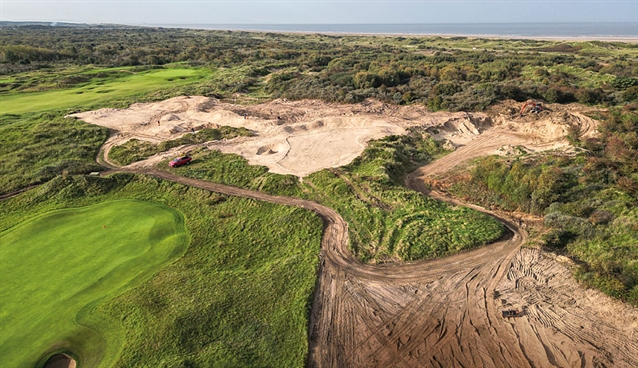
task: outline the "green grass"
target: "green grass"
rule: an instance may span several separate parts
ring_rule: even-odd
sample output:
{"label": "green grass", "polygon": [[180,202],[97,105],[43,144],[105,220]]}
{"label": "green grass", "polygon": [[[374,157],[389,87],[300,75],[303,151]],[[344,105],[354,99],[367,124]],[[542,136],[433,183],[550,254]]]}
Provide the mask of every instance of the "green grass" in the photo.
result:
{"label": "green grass", "polygon": [[149,69],[147,68],[131,67],[97,68],[90,66],[69,66],[65,67],[59,67],[47,68],[14,74],[12,79],[0,79],[0,92],[7,94],[38,92],[63,89],[68,88],[73,86],[78,87],[92,84],[103,83],[114,80],[121,77],[130,76],[137,72]]}
{"label": "green grass", "polygon": [[[371,142],[361,156],[348,165],[335,169],[326,169],[308,176],[301,182],[294,176],[269,173],[265,167],[249,165],[241,156],[205,150],[193,152],[194,159],[190,165],[171,170],[182,175],[280,195],[300,197],[324,204],[338,211],[349,224],[350,246],[355,256],[364,262],[377,263],[390,261],[427,259],[449,255],[494,241],[503,234],[503,225],[490,217],[466,208],[456,207],[441,203],[403,187],[403,179],[407,173],[442,152],[434,141],[416,132],[407,136],[394,136]],[[167,170],[166,162],[161,162],[158,167]]]}
{"label": "green grass", "polygon": [[[216,194],[202,190],[143,176],[117,174],[107,178],[75,176],[58,177],[39,187],[9,200],[0,202],[0,231],[4,231],[19,222],[53,210],[93,205],[104,202],[124,199],[149,202],[169,207],[184,214],[184,221],[190,236],[190,245],[181,258],[167,264],[150,278],[129,291],[82,310],[77,322],[100,331],[120,331],[121,345],[115,351],[108,346],[101,367],[304,367],[307,353],[307,330],[309,310],[316,277],[316,270],[323,223],[317,216],[306,210]],[[78,336],[77,343],[91,346],[103,342],[87,334]],[[83,359],[83,367],[95,367],[96,361]],[[42,293],[44,288],[32,287],[31,292]],[[23,355],[37,355],[44,352],[38,351]],[[61,341],[71,336],[60,336]]]}
{"label": "green grass", "polygon": [[120,98],[128,97],[152,91],[186,85],[203,79],[211,74],[210,70],[199,68],[173,68],[171,69],[154,69],[130,74],[126,73],[122,76],[109,80],[86,84],[79,87],[41,92],[8,94],[0,95],[0,107],[3,114],[20,114],[28,112],[42,111],[65,108],[70,109],[103,102],[107,100],[114,100]]}
{"label": "green grass", "polygon": [[21,116],[9,115],[0,115],[0,179],[0,193],[9,192],[29,185],[46,181],[57,175],[63,174],[86,173],[103,169],[93,161],[100,145],[107,139],[108,129],[72,119],[65,119],[59,113],[25,114]]}
{"label": "green grass", "polygon": [[550,76],[558,73],[562,73],[570,76],[572,85],[576,86],[590,88],[601,88],[612,83],[616,77],[610,74],[599,73],[568,65],[559,65],[555,66],[549,67],[527,66],[524,66],[521,72],[521,75],[530,80],[538,82],[543,81],[549,83],[547,77],[539,76],[538,71],[541,69],[548,72]]}
{"label": "green grass", "polygon": [[34,366],[43,354],[60,349],[71,351],[87,366],[93,365],[104,354],[106,366],[117,357],[122,338],[118,323],[96,330],[80,325],[86,310],[99,301],[137,285],[171,259],[183,253],[188,243],[182,215],[164,206],[140,201],[114,201],[88,207],[53,211],[27,220],[0,234],[0,293],[2,301],[0,324],[3,332],[0,338],[0,353],[6,366]]}

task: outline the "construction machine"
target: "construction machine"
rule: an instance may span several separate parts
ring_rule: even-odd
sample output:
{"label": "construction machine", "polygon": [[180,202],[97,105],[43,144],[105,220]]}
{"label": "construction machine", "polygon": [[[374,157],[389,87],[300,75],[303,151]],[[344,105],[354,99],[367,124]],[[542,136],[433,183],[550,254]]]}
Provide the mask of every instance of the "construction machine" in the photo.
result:
{"label": "construction machine", "polygon": [[544,110],[546,110],[545,109],[541,103],[533,100],[528,100],[528,101],[524,103],[520,111],[520,116],[523,116],[529,106],[529,111],[532,113],[538,113]]}

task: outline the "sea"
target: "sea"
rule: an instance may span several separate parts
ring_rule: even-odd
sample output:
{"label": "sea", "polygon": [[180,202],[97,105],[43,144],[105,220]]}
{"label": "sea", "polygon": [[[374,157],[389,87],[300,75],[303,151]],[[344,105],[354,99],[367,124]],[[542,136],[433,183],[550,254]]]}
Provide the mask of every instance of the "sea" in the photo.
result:
{"label": "sea", "polygon": [[511,37],[563,37],[570,38],[574,37],[629,38],[638,38],[638,22],[612,22],[607,23],[461,23],[439,24],[156,24],[150,25],[161,27],[224,30],[291,32],[365,34],[435,35],[463,35]]}

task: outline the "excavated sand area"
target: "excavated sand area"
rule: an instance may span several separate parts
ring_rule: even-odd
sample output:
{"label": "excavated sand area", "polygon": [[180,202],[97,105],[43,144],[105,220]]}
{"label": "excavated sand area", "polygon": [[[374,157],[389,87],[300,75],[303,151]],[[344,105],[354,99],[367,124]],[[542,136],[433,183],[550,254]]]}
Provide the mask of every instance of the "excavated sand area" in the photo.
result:
{"label": "excavated sand area", "polygon": [[[511,147],[524,145],[530,151],[568,147],[564,138],[570,124],[584,124],[581,120],[591,123],[586,117],[579,118],[576,112],[558,106],[554,112],[545,112],[530,118],[520,118],[515,114],[508,114],[508,108],[516,109],[517,103],[510,101],[501,106],[501,112],[484,113],[446,112],[431,113],[421,106],[400,107],[372,101],[351,105],[332,104],[311,100],[294,101],[278,100],[263,104],[246,106],[227,103],[211,98],[199,96],[182,96],[159,102],[134,104],[126,109],[102,109],[72,115],[87,122],[110,128],[114,133],[106,147],[123,143],[133,137],[155,143],[176,138],[192,131],[222,126],[243,127],[252,131],[256,136],[205,143],[208,148],[241,155],[251,164],[267,166],[272,172],[302,177],[325,168],[345,165],[361,154],[369,140],[397,134],[404,134],[409,127],[428,127],[435,138],[449,140],[449,145],[455,147],[471,144],[484,147],[479,154],[508,153]],[[165,158],[196,146],[175,148],[134,166],[151,166]]]}

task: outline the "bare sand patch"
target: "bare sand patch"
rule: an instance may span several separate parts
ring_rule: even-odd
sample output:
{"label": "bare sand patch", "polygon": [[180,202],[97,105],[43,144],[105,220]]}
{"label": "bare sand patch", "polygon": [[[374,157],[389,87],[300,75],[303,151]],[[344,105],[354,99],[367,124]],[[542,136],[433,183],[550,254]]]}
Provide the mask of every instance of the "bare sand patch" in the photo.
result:
{"label": "bare sand patch", "polygon": [[[587,134],[595,133],[595,122],[580,113],[583,108],[576,105],[551,105],[551,111],[521,117],[517,114],[520,104],[513,101],[507,101],[492,108],[485,113],[447,112],[432,113],[422,106],[397,106],[369,100],[362,103],[349,105],[334,104],[313,100],[292,101],[278,100],[256,105],[237,105],[202,96],[182,96],[160,102],[132,104],[128,109],[102,109],[72,115],[87,122],[110,128],[115,133],[106,146],[111,147],[132,138],[156,142],[178,138],[185,134],[205,128],[216,128],[222,126],[241,127],[251,130],[256,136],[205,143],[201,145],[221,152],[239,154],[248,160],[250,164],[267,166],[272,172],[302,177],[325,168],[346,165],[362,153],[368,141],[391,135],[404,134],[412,127],[426,128],[435,138],[448,140],[451,148],[468,145],[481,146],[483,150],[471,150],[479,155],[513,153],[512,147],[525,146],[529,152],[569,147],[565,138],[571,126],[578,125]],[[196,146],[177,148],[132,165],[151,166],[165,158]]]}
{"label": "bare sand patch", "polygon": [[52,356],[46,361],[43,367],[46,368],[76,368],[77,364],[75,359],[69,355],[63,353],[59,353]]}

